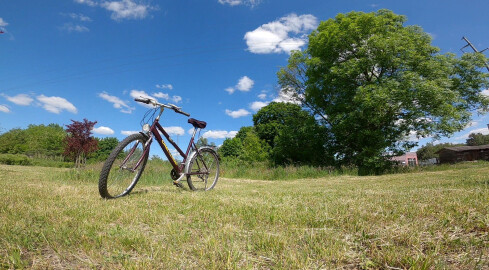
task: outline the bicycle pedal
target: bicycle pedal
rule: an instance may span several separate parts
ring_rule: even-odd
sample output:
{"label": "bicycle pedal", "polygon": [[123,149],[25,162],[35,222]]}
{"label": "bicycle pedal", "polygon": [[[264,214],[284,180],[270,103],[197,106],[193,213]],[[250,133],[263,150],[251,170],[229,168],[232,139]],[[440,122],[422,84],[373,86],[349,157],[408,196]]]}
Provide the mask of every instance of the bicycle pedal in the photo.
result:
{"label": "bicycle pedal", "polygon": [[180,182],[174,181],[173,180],[173,184],[178,187],[180,188],[184,188],[182,184]]}

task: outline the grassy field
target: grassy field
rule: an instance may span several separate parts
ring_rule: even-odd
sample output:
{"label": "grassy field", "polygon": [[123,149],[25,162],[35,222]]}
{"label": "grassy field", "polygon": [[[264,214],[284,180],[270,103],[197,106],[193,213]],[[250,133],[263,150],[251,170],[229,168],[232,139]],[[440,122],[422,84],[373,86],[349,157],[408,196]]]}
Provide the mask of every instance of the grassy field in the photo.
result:
{"label": "grassy field", "polygon": [[96,167],[78,174],[66,169],[0,165],[0,268],[71,269],[101,268],[184,269],[376,269],[489,269],[489,163],[477,163],[458,166],[443,171],[421,172],[370,177],[332,176],[326,178],[278,181],[221,179],[214,191],[196,193],[176,188],[170,184],[168,177],[158,182],[150,171],[141,181],[130,196],[108,201],[100,199],[97,188],[98,171]]}

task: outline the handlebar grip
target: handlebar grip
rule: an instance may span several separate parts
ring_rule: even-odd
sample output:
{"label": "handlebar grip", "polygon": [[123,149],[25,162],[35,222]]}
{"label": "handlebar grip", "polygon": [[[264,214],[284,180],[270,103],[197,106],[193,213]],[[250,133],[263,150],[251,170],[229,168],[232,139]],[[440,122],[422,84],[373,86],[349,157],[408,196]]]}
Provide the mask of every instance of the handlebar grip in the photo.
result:
{"label": "handlebar grip", "polygon": [[135,98],[134,100],[138,102],[143,102],[141,103],[149,104],[150,102],[150,100],[149,99]]}
{"label": "handlebar grip", "polygon": [[182,111],[180,110],[175,110],[176,112],[184,115],[188,117],[190,116],[190,114]]}

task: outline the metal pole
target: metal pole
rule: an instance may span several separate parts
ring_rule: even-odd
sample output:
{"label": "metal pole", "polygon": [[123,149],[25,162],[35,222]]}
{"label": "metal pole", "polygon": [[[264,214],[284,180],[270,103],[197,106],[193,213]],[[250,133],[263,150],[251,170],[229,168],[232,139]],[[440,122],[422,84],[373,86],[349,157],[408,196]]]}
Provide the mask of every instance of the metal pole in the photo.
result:
{"label": "metal pole", "polygon": [[[462,37],[463,40],[467,42],[467,45],[462,48],[462,49],[468,46],[469,46],[477,53],[482,53],[483,51],[487,50],[487,48],[482,51],[481,52],[477,50],[475,46],[465,37]],[[489,71],[489,67],[488,63],[485,63],[485,65],[488,71]]]}

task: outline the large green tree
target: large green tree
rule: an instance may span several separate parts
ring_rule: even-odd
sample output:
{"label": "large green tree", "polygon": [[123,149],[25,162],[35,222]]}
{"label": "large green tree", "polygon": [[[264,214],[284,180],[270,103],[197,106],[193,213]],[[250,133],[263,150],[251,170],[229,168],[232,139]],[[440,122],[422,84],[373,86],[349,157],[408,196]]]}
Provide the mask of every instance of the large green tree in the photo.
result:
{"label": "large green tree", "polygon": [[297,104],[272,102],[258,111],[253,117],[253,120],[256,132],[260,138],[268,143],[271,149],[271,158],[275,164],[309,164],[318,165],[326,163],[326,157],[325,144],[327,141],[327,131],[324,127],[320,126],[314,117],[304,110]]}
{"label": "large green tree", "polygon": [[481,133],[471,133],[466,141],[466,144],[470,146],[487,145],[489,144],[489,135],[485,135]]}
{"label": "large green tree", "polygon": [[388,157],[383,153],[390,152],[396,154],[410,149],[415,143],[409,140],[408,136],[434,136],[449,135],[464,128],[469,121],[474,111],[488,111],[489,99],[480,93],[489,86],[488,77],[482,70],[487,60],[482,54],[465,54],[459,58],[452,54],[441,54],[439,49],[431,45],[431,37],[418,26],[405,26],[406,17],[395,14],[387,9],[372,13],[354,12],[338,15],[333,19],[321,22],[318,28],[310,34],[308,48],[302,52],[294,52],[290,57],[288,66],[279,71],[278,76],[282,89],[291,93],[325,122],[327,129],[332,135],[330,143],[330,151],[334,152],[338,164],[354,164],[360,167],[360,173],[371,173],[380,172],[387,163]]}

